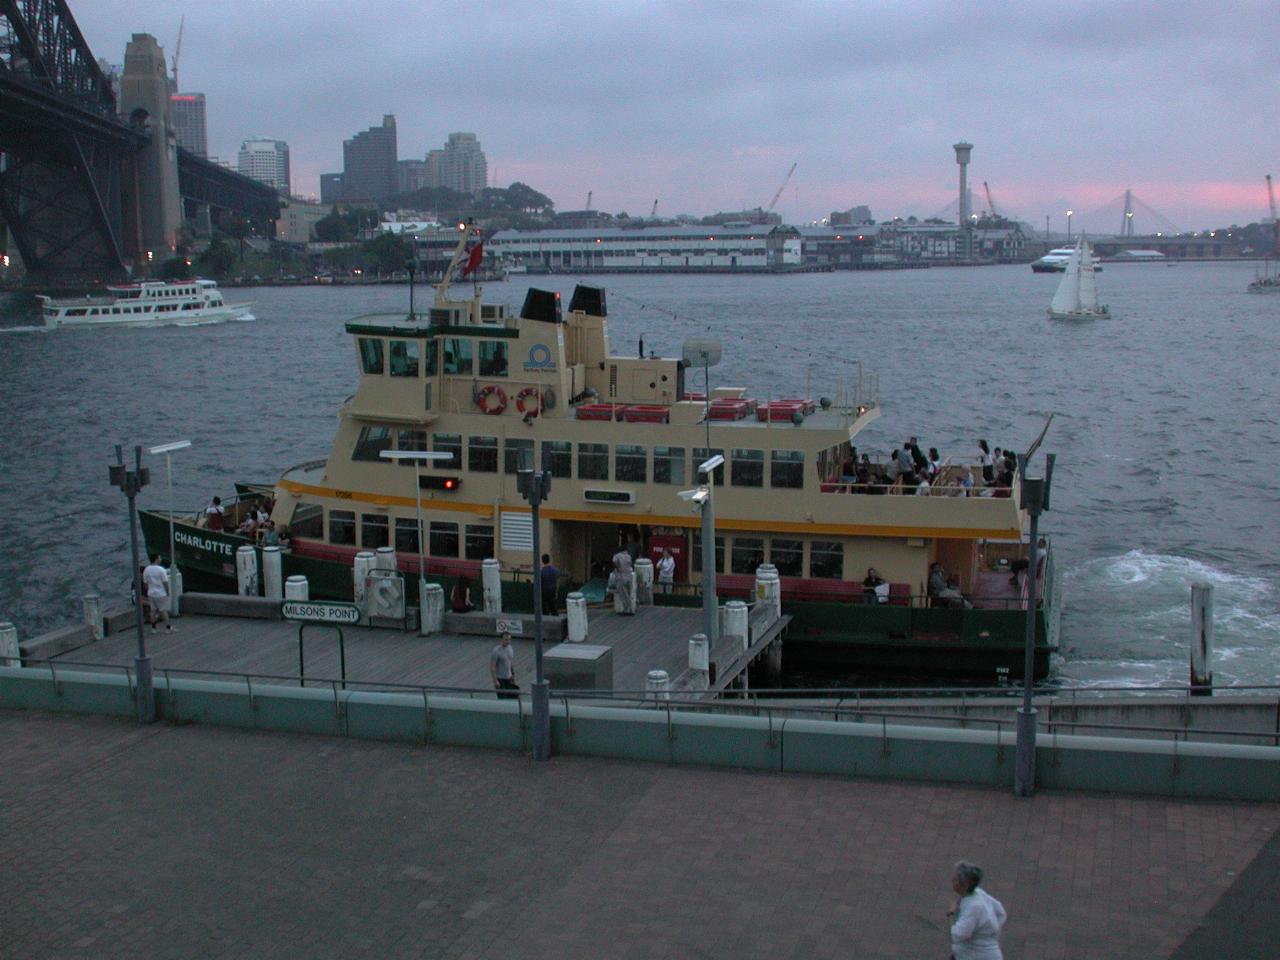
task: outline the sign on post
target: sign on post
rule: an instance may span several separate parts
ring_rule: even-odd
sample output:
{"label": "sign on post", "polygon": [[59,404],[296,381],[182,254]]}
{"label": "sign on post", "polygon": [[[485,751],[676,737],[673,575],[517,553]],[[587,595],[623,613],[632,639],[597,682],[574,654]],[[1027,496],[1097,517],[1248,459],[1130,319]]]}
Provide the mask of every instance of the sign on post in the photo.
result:
{"label": "sign on post", "polygon": [[360,619],[360,610],[355,603],[319,601],[287,600],[281,604],[282,616],[288,620],[330,624],[357,624]]}

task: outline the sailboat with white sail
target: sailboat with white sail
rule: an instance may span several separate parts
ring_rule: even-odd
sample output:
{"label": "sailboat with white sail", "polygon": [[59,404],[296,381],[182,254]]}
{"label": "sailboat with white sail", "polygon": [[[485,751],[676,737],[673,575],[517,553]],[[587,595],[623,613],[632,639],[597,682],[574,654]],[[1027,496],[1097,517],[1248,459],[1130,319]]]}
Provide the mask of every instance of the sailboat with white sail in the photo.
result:
{"label": "sailboat with white sail", "polygon": [[1108,319],[1110,315],[1108,307],[1099,303],[1095,276],[1096,270],[1091,249],[1083,234],[1071,255],[1058,288],[1052,300],[1048,313],[1051,319]]}

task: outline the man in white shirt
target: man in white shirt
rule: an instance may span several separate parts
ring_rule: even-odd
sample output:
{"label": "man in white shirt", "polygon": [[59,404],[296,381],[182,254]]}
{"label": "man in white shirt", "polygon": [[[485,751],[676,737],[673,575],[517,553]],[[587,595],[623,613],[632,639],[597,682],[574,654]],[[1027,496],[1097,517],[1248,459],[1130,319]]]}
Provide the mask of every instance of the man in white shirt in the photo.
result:
{"label": "man in white shirt", "polygon": [[168,632],[173,630],[169,615],[169,576],[164,567],[160,565],[160,554],[154,554],[151,559],[151,563],[143,571],[142,577],[151,613],[150,622],[154,632],[160,619],[164,619]]}
{"label": "man in white shirt", "polygon": [[657,578],[660,592],[669,595],[672,591],[676,562],[669,549],[664,549],[663,554],[657,565]]}

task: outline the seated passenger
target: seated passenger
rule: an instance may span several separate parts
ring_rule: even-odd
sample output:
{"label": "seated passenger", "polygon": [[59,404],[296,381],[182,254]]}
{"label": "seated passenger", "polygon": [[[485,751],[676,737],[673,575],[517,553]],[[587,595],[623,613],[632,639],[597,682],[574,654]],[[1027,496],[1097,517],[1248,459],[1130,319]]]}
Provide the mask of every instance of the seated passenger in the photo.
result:
{"label": "seated passenger", "polygon": [[955,608],[972,609],[973,604],[960,593],[958,578],[954,577],[949,578],[945,587],[938,593],[937,598],[941,604]]}
{"label": "seated passenger", "polygon": [[268,519],[262,526],[262,546],[281,546],[281,541],[280,534],[275,528],[274,522]]}
{"label": "seated passenger", "polygon": [[941,564],[936,562],[931,565],[927,583],[927,592],[929,597],[934,600],[938,599],[946,588],[947,584],[943,572]]}
{"label": "seated passenger", "polygon": [[252,537],[258,525],[253,512],[251,511],[238,526],[235,531],[238,534]]}
{"label": "seated passenger", "polygon": [[874,567],[868,568],[867,575],[863,582],[864,590],[864,602],[869,604],[886,603],[888,598],[888,584],[878,574]]}

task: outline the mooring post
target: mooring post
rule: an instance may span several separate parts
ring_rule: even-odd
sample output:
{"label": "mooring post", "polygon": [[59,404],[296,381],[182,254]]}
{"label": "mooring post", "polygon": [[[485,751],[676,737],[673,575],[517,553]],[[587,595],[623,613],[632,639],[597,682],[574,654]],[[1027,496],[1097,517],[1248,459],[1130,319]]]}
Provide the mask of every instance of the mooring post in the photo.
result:
{"label": "mooring post", "polygon": [[1191,620],[1190,681],[1192,695],[1212,695],[1212,659],[1214,636],[1213,607],[1213,586],[1208,583],[1198,583],[1191,586]]}

